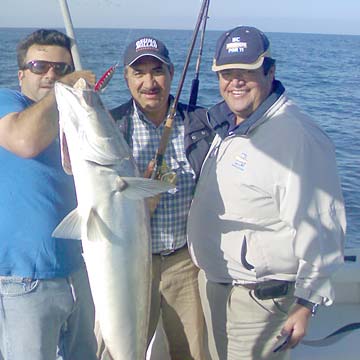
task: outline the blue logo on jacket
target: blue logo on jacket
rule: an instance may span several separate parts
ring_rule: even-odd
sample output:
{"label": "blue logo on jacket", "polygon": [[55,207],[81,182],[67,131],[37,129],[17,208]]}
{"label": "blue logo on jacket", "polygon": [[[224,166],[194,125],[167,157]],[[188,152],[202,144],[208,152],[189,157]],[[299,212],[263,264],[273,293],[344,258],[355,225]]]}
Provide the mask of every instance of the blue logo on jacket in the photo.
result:
{"label": "blue logo on jacket", "polygon": [[247,165],[248,155],[245,153],[241,153],[241,154],[236,156],[235,159],[235,160],[232,165],[241,171],[245,171],[246,165]]}

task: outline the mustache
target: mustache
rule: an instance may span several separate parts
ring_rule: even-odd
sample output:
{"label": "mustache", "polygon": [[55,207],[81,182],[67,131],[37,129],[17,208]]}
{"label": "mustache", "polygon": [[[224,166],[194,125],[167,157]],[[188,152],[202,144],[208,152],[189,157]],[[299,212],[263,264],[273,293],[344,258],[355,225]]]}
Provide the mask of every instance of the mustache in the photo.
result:
{"label": "mustache", "polygon": [[162,90],[158,87],[153,87],[149,88],[141,89],[140,93],[145,95],[148,94],[158,93]]}

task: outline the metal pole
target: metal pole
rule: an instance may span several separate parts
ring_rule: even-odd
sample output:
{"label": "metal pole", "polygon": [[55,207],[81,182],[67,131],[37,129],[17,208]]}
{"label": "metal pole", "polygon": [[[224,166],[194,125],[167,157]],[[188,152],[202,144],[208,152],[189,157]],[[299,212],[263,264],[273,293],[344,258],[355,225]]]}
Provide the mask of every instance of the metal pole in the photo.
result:
{"label": "metal pole", "polygon": [[72,42],[71,52],[73,57],[74,65],[76,70],[81,70],[82,66],[80,60],[79,49],[78,51],[77,43],[75,37],[74,30],[69,10],[66,0],[59,0],[59,2],[63,18],[66,31],[67,35],[71,38]]}

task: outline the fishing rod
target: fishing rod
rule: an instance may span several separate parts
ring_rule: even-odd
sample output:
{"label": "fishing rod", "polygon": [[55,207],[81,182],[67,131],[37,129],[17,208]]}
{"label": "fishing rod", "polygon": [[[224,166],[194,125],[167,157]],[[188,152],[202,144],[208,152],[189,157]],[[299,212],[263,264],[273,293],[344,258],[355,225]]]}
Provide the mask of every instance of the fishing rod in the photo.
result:
{"label": "fishing rod", "polygon": [[188,108],[195,107],[197,102],[198,93],[199,85],[199,79],[200,67],[203,51],[206,27],[207,23],[210,0],[208,0],[202,21],[202,26],[198,57],[196,63],[195,76],[193,80],[192,79],[192,83],[189,101]]}
{"label": "fishing rod", "polygon": [[163,162],[164,156],[166,149],[170,136],[176,111],[180,96],[183,86],[193,50],[195,45],[200,26],[209,0],[203,0],[198,17],[193,33],[192,39],[189,48],[187,56],[181,76],[175,97],[166,120],[163,132],[158,149],[155,155],[154,162],[154,168],[152,172],[151,177],[153,179],[157,178],[161,169]]}
{"label": "fishing rod", "polygon": [[59,0],[59,2],[63,18],[66,31],[67,34],[72,41],[71,50],[72,55],[76,71],[77,70],[81,70],[82,68],[79,52],[77,44],[75,37],[74,30],[72,22],[68,5],[66,0]]}
{"label": "fishing rod", "polygon": [[[75,36],[74,29],[70,14],[69,8],[66,0],[59,0],[59,2],[62,14],[67,35],[68,35],[72,43],[71,48],[71,52],[75,67],[76,70],[82,70],[82,64],[81,66],[80,56]],[[98,81],[94,86],[94,91],[103,91],[106,87],[110,81],[115,72],[119,65],[119,63],[112,66],[102,75]]]}

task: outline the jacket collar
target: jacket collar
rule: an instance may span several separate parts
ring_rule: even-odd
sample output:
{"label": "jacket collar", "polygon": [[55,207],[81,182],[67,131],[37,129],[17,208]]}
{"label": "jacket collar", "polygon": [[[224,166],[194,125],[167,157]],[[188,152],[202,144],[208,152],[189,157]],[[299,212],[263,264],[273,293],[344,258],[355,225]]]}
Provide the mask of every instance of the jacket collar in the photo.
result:
{"label": "jacket collar", "polygon": [[264,115],[276,102],[286,90],[279,80],[274,80],[273,91],[253,113],[238,126],[234,127],[235,120],[235,116],[227,105],[225,101],[223,101],[210,108],[207,115],[209,123],[216,133],[223,139],[231,135],[243,135],[247,136],[252,130],[263,123],[266,119]]}

